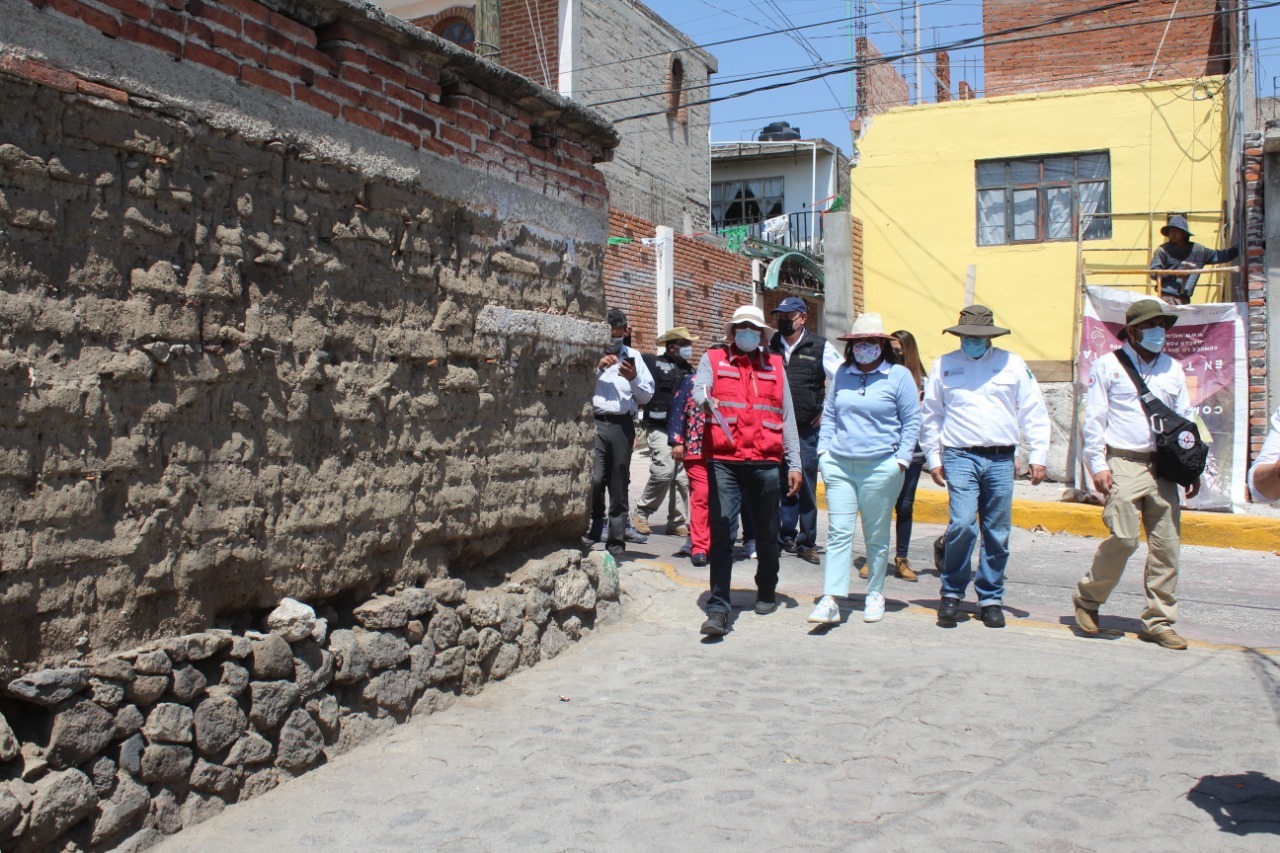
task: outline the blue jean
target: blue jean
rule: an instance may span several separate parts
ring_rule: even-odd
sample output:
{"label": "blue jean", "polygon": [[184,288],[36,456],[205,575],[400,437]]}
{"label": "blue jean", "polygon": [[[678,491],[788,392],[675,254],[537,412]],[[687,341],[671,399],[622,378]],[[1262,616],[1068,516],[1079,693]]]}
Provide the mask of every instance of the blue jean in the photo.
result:
{"label": "blue jean", "polygon": [[893,454],[871,459],[853,459],[828,452],[821,457],[820,465],[826,488],[829,523],[827,549],[824,560],[824,595],[848,596],[855,522],[861,515],[868,570],[867,593],[878,593],[882,591],[886,573],[893,506],[902,486],[903,470]]}
{"label": "blue jean", "polygon": [[744,503],[749,504],[756,529],[757,569],[755,580],[759,600],[771,603],[775,600],[779,569],[779,545],[777,533],[777,509],[780,490],[777,465],[773,463],[743,463],[718,461],[711,462],[709,497],[709,516],[711,532],[710,569],[710,594],[706,607],[708,612],[731,612],[730,596],[733,562],[733,542],[737,521]]}
{"label": "blue jean", "polygon": [[[945,533],[945,556],[940,595],[962,599],[972,578],[979,606],[1000,605],[1004,595],[1004,576],[1008,558],[1014,475],[1014,451],[975,451],[971,449],[944,448],[943,466],[948,486],[950,521]],[[972,576],[971,557],[980,529],[982,541],[977,577]]]}
{"label": "blue jean", "polygon": [[[816,486],[819,469],[817,447],[820,429],[809,425],[798,426],[803,483],[796,495],[788,497],[784,495],[781,499],[779,510],[779,535],[781,539],[792,539],[801,548],[812,548],[816,545],[818,512],[816,501]],[[781,482],[786,482],[788,470],[785,463],[780,469]]]}

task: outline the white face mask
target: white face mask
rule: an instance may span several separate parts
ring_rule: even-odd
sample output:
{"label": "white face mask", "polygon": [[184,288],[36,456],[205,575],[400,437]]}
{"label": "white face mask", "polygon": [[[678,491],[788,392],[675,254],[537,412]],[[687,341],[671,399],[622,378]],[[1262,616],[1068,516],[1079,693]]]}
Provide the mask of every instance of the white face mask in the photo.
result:
{"label": "white face mask", "polygon": [[678,349],[678,354],[681,359],[688,361],[691,359],[693,352],[692,346],[685,346]]}
{"label": "white face mask", "polygon": [[880,359],[882,355],[882,351],[881,347],[878,343],[866,342],[855,343],[852,349],[853,357],[857,364],[868,365],[873,363]]}

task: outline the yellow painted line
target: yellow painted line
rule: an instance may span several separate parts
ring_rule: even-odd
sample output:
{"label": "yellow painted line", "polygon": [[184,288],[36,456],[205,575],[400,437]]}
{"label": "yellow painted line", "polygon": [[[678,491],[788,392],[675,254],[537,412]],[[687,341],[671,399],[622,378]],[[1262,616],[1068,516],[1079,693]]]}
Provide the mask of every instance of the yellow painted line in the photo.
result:
{"label": "yellow painted line", "polygon": [[[1181,518],[1182,544],[1274,552],[1280,551],[1280,518],[1209,512],[1183,511]],[[1103,539],[1110,534],[1101,518],[1101,507],[1089,504],[1015,499],[1013,503],[1012,520],[1014,525],[1025,529],[1043,528],[1052,533],[1066,533]],[[947,492],[921,488],[917,493],[914,508],[914,520],[923,523],[946,524],[949,519]],[[824,486],[819,482],[817,492],[819,508],[826,508]]]}
{"label": "yellow painted line", "polygon": [[[657,569],[679,586],[700,590],[705,588],[705,583],[683,576],[674,564],[652,560],[638,560],[634,562]],[[1218,651],[1250,652],[1267,656],[1280,656],[1280,649],[1258,648],[1233,644],[1216,643],[1187,639],[1190,648]],[[1073,636],[1078,636],[1071,626],[1060,623],[1014,617],[1006,615],[1009,625],[1069,633]],[[901,610],[894,611],[896,615],[903,613],[936,618],[936,610],[917,606],[909,605]],[[1138,641],[1137,633],[1110,631],[1103,631],[1109,636],[1121,636]],[[741,592],[752,592],[751,588],[737,588]],[[1087,640],[1094,639],[1088,636],[1079,638]]]}

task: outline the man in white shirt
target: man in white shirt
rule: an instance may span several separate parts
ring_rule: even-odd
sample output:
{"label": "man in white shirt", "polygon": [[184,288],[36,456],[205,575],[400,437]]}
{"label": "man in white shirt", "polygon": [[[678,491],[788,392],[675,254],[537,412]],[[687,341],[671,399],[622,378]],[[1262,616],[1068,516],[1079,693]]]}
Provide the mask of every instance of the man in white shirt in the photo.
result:
{"label": "man in white shirt", "polygon": [[640,406],[650,401],[654,391],[654,381],[640,353],[625,343],[631,334],[626,315],[618,309],[610,309],[607,317],[611,330],[611,340],[596,368],[597,379],[592,401],[596,432],[593,454],[593,472],[590,527],[587,538],[597,542],[604,533],[605,503],[604,495],[607,488],[609,498],[606,548],[617,559],[623,559],[627,524],[630,463],[635,437],[635,418]]}
{"label": "man in white shirt", "polygon": [[[1160,301],[1142,298],[1129,306],[1120,336],[1123,347],[1096,360],[1090,374],[1082,428],[1084,461],[1098,491],[1105,496],[1103,519],[1112,534],[1098,548],[1088,574],[1078,584],[1073,599],[1077,624],[1085,634],[1099,632],[1099,611],[1118,582],[1128,560],[1140,544],[1140,529],[1145,529],[1149,543],[1144,582],[1146,602],[1140,639],[1171,649],[1187,649],[1187,643],[1172,628],[1177,612],[1175,594],[1179,566],[1180,520],[1178,485],[1155,474],[1155,435],[1135,385],[1117,355],[1123,351],[1151,392],[1181,416],[1190,419],[1193,413],[1181,364],[1163,352],[1166,330],[1176,323],[1176,314],[1166,313]],[[1199,491],[1198,482],[1185,490],[1189,499]]]}
{"label": "man in white shirt", "polygon": [[1023,438],[1031,445],[1028,457],[1032,484],[1043,482],[1052,429],[1042,393],[1026,364],[1018,355],[992,346],[991,339],[1009,334],[1009,330],[995,325],[991,310],[974,304],[962,310],[958,324],[943,331],[961,338],[961,348],[938,358],[930,372],[922,404],[921,445],[934,482],[949,489],[949,524],[946,531],[938,624],[952,627],[971,578],[971,555],[980,531],[982,544],[974,589],[985,626],[999,629],[1005,625],[1002,608],[1011,519],[1016,448]]}
{"label": "man in white shirt", "polygon": [[1249,472],[1248,480],[1253,501],[1257,502],[1280,501],[1280,408],[1278,408],[1270,420],[1270,427],[1260,452]]}

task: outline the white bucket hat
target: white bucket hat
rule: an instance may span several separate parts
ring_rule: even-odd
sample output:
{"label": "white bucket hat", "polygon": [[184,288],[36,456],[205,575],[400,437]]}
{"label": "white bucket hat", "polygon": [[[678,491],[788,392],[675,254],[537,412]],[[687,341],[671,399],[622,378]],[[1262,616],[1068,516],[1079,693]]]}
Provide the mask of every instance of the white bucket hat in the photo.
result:
{"label": "white bucket hat", "polygon": [[768,333],[773,330],[766,324],[762,309],[753,305],[745,305],[736,309],[731,319],[726,325],[726,339],[733,340],[733,327],[738,324],[748,324],[758,329],[763,333]]}
{"label": "white bucket hat", "polygon": [[863,313],[857,317],[848,335],[839,336],[838,340],[849,341],[863,339],[879,339],[888,340],[891,336],[885,332],[884,326],[881,315],[877,313]]}

